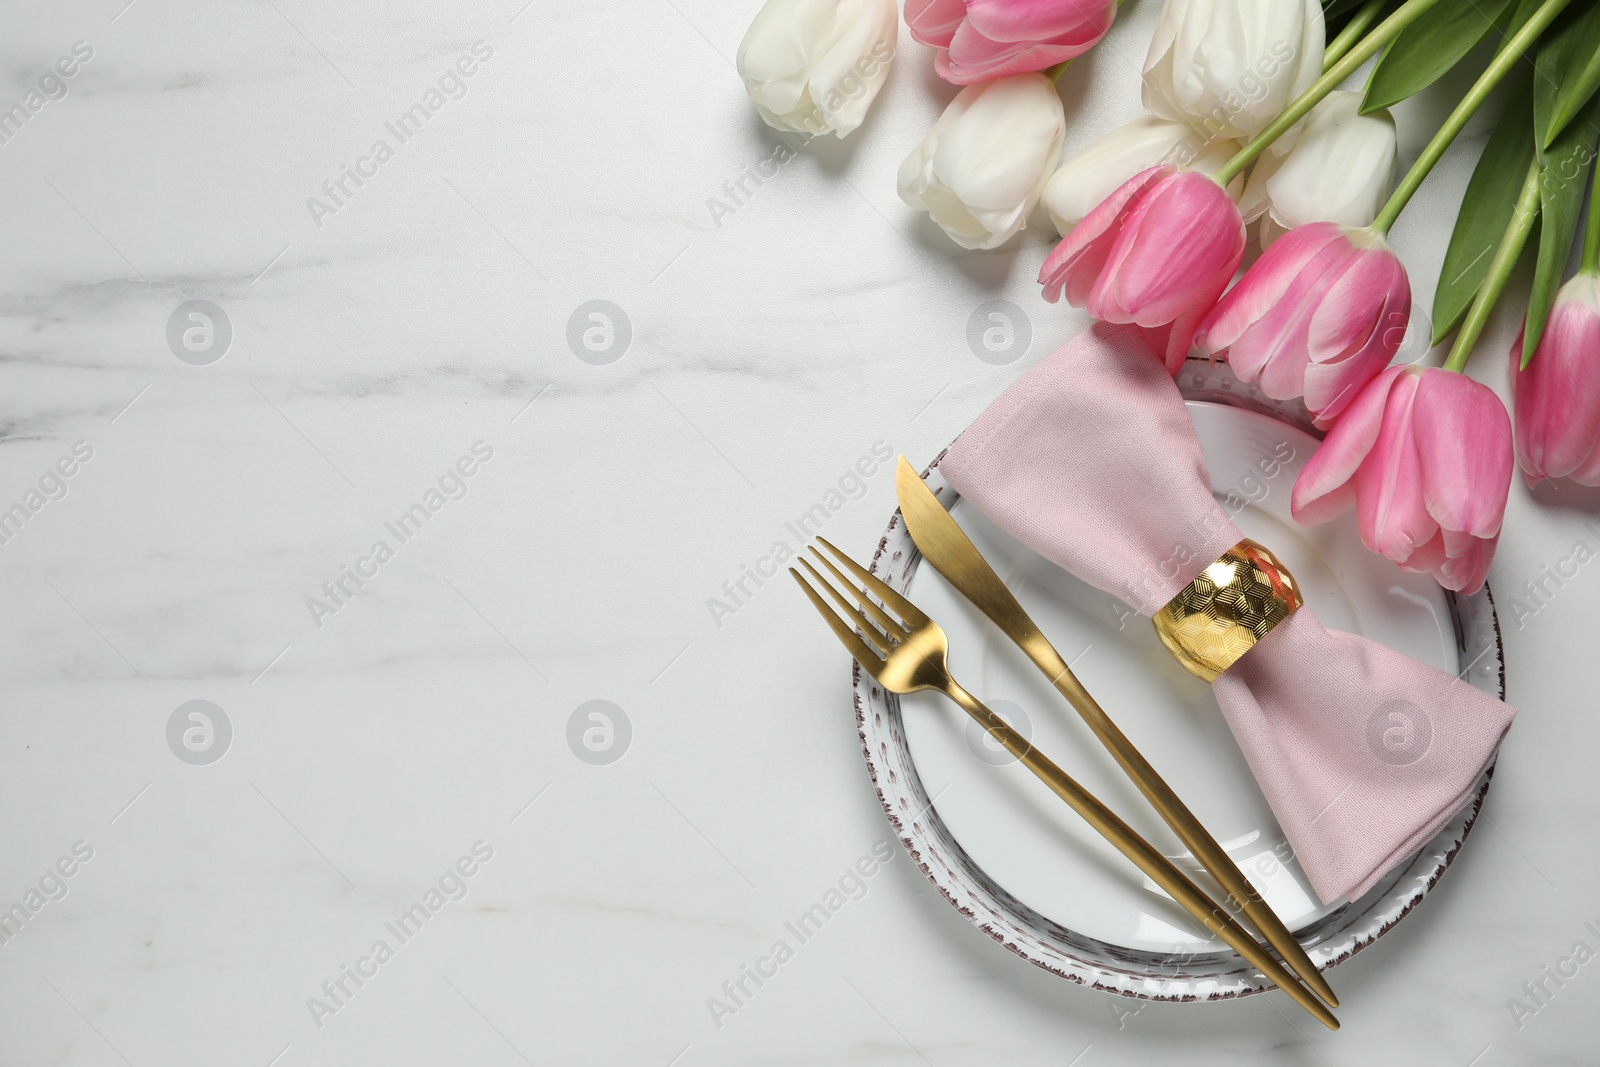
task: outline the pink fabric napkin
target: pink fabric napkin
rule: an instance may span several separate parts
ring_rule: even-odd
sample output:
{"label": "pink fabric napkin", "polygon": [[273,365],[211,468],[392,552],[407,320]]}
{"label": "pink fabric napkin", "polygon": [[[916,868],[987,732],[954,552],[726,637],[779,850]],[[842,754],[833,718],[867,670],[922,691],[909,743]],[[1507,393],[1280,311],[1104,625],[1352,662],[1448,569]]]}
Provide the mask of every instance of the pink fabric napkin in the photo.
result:
{"label": "pink fabric napkin", "polygon": [[[1282,623],[1212,684],[1219,705],[1313,887],[1324,903],[1357,898],[1421,847],[1467,802],[1516,712],[1467,683],[1364,638],[1322,628],[1309,602]],[[960,437],[940,464],[947,481],[995,523],[1055,563],[1149,617],[1243,536],[1214,498],[1194,429],[1173,379],[1139,328],[1097,324],[1013,384]]]}

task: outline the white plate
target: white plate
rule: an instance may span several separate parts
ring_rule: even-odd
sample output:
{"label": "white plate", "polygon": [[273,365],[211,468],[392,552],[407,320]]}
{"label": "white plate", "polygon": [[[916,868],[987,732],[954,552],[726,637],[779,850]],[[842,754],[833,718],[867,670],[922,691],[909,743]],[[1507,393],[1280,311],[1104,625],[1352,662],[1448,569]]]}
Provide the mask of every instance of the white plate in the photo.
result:
{"label": "white plate", "polygon": [[[857,672],[857,702],[868,759],[887,809],[922,868],[953,902],[1006,946],[1065,976],[1139,996],[1224,997],[1260,990],[1266,983],[1226,947],[1198,935],[1187,915],[947,701],[931,694],[890,698]],[[1466,835],[1479,799],[1409,865],[1386,879],[1358,905],[1319,906],[1220,714],[1209,687],[1185,673],[1161,646],[1149,622],[1015,542],[971,507],[956,502],[954,516],[1115,720],[1196,813],[1321,963],[1335,962],[1368,943],[1421,898]],[[1497,634],[1487,591],[1471,599],[1449,596],[1427,576],[1408,574],[1362,547],[1351,516],[1311,530],[1297,526],[1289,514],[1290,487],[1318,443],[1306,433],[1255,410],[1191,400],[1189,404],[1216,493],[1245,534],[1274,549],[1300,581],[1308,604],[1329,628],[1359,633],[1454,674],[1479,655],[1467,679],[1491,692],[1501,692]],[[1190,856],[1039,672],[931,568],[921,568],[897,515],[874,566],[948,631],[952,672],[1182,867],[1198,871]],[[934,469],[928,480],[948,503],[954,496]]]}

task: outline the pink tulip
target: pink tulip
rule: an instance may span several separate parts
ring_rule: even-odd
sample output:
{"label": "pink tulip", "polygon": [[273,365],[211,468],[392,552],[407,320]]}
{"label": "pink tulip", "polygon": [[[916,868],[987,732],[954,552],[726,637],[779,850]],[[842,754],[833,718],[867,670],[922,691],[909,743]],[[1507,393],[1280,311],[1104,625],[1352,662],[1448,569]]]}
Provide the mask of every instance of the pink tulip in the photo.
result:
{"label": "pink tulip", "polygon": [[1600,276],[1580,273],[1562,287],[1533,358],[1526,369],[1520,369],[1523,345],[1521,336],[1513,347],[1512,364],[1517,450],[1521,466],[1528,479],[1567,478],[1585,486],[1600,486],[1600,368]]}
{"label": "pink tulip", "polygon": [[1302,397],[1320,426],[1330,425],[1368,382],[1388,365],[1405,335],[1410,312],[1410,290],[1406,270],[1382,237],[1371,231],[1322,222],[1296,228],[1273,244],[1206,317],[1195,339],[1199,347],[1225,356],[1241,380],[1257,381],[1268,396],[1282,400]]}
{"label": "pink tulip", "polygon": [[913,39],[938,50],[935,63],[939,76],[954,84],[965,85],[1018,73],[1041,71],[1082,54],[1094,46],[1108,31],[1117,13],[1117,0],[907,0],[904,15]]}
{"label": "pink tulip", "polygon": [[1145,170],[1129,180],[1072,229],[1045,261],[1039,277],[1046,299],[1054,303],[1064,292],[1069,303],[1086,309],[1098,320],[1154,328],[1168,327],[1165,347],[1166,365],[1175,374],[1187,355],[1194,332],[1233,277],[1244,251],[1245,233],[1239,210],[1226,191],[1207,175],[1165,164]]}
{"label": "pink tulip", "polygon": [[1482,585],[1494,553],[1505,510],[1513,467],[1510,420],[1503,404],[1492,391],[1462,374],[1447,370],[1406,366],[1390,368],[1367,385],[1339,418],[1294,485],[1291,504],[1296,520],[1310,526],[1329,520],[1355,501],[1360,534],[1366,546],[1411,571],[1431,573],[1445,587],[1470,594]]}

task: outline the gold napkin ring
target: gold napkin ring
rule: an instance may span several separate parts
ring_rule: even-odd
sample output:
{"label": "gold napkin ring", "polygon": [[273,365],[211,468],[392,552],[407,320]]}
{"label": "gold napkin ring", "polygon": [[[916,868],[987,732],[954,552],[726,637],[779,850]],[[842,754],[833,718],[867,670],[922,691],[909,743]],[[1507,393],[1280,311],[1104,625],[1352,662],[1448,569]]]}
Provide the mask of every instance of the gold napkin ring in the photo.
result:
{"label": "gold napkin ring", "polygon": [[1291,573],[1270,551],[1250,539],[1242,540],[1207,567],[1152,618],[1162,643],[1187,671],[1209,682],[1214,681],[1302,604],[1302,596]]}

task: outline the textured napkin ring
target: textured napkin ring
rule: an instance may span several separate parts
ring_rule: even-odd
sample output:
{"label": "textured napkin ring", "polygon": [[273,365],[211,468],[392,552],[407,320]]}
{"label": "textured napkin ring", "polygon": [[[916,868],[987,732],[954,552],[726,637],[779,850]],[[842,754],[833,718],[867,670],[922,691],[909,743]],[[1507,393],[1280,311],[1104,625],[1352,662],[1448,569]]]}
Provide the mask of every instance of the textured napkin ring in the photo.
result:
{"label": "textured napkin ring", "polygon": [[1302,597],[1293,576],[1270,551],[1250,539],[1242,540],[1207,567],[1152,618],[1160,640],[1186,670],[1208,682],[1215,680],[1302,604]]}

